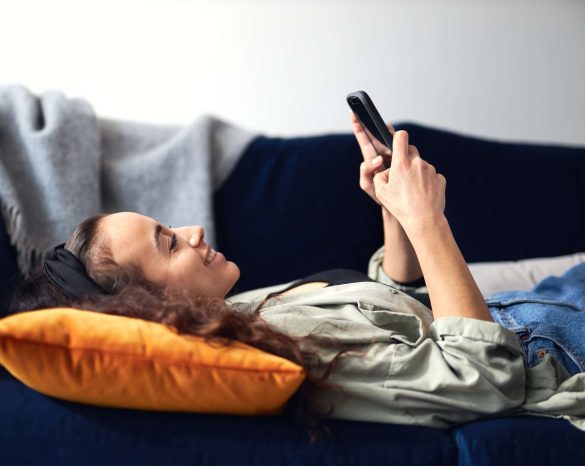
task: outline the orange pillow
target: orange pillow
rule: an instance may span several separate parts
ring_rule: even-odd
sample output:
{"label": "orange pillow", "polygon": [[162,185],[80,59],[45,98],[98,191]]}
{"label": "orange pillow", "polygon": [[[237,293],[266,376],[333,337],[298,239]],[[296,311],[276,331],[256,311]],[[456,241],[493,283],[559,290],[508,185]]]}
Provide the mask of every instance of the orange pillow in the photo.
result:
{"label": "orange pillow", "polygon": [[138,319],[103,314],[67,308],[56,308],[17,314],[0,320],[0,364],[26,385],[44,394],[71,401],[103,406],[152,410],[236,414],[279,414],[288,400],[304,380],[305,374],[302,367],[285,359],[238,342],[228,347],[206,342],[200,337],[178,335],[175,330],[167,326]]}

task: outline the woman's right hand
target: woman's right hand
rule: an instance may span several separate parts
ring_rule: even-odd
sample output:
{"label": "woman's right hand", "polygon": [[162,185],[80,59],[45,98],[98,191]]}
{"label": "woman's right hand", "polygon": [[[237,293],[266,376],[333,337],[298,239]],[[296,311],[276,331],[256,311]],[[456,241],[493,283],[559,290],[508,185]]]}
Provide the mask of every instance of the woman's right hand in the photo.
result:
{"label": "woman's right hand", "polygon": [[444,216],[446,181],[444,176],[436,173],[435,168],[421,158],[416,147],[408,145],[408,135],[406,131],[397,131],[394,135],[393,146],[392,163],[390,168],[375,174],[373,179],[375,195],[378,200],[399,222],[408,234],[409,226],[424,224],[427,220],[432,222]]}

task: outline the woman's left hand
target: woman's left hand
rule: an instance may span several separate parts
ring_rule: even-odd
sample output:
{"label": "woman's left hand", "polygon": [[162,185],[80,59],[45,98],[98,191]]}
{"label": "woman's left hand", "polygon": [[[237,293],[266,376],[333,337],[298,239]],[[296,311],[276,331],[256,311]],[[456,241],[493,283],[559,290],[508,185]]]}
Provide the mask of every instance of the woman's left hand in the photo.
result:
{"label": "woman's left hand", "polygon": [[[351,110],[350,115],[354,134],[360,147],[362,155],[364,159],[360,166],[360,186],[377,204],[382,205],[376,196],[374,186],[373,179],[376,174],[384,170],[383,157],[389,162],[392,154],[391,150],[379,141],[366,129],[364,129],[358,119]],[[392,134],[396,133],[394,129],[389,123],[388,128]]]}

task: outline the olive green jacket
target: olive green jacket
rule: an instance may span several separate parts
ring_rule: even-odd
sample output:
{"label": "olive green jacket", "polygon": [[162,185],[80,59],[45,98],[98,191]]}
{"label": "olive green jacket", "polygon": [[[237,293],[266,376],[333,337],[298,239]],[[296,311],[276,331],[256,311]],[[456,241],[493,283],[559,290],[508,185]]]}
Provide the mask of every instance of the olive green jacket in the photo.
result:
{"label": "olive green jacket", "polygon": [[[281,331],[296,336],[314,334],[331,336],[355,350],[342,358],[330,380],[344,391],[322,390],[316,399],[322,408],[335,407],[331,417],[355,420],[415,425],[444,428],[481,418],[514,414],[535,414],[565,417],[585,431],[585,373],[571,376],[548,355],[538,367],[524,369],[522,350],[513,332],[495,323],[463,317],[444,317],[434,320],[431,310],[401,291],[406,288],[393,282],[382,270],[383,248],[379,248],[370,259],[368,275],[377,281],[338,285],[270,299],[262,308],[262,318]],[[243,312],[251,312],[271,292],[282,290],[293,282],[232,295],[227,300]],[[326,343],[304,343],[305,349],[316,350],[323,362],[330,362],[337,352]]]}

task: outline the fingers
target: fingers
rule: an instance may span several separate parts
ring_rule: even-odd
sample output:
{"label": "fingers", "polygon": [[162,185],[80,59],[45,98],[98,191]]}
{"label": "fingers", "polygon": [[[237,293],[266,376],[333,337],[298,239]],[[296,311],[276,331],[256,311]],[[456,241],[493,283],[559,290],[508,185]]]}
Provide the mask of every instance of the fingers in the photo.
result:
{"label": "fingers", "polygon": [[411,159],[415,157],[420,157],[419,151],[418,151],[417,147],[413,145],[409,145],[408,148],[408,152]]}
{"label": "fingers", "polygon": [[359,120],[352,111],[350,111],[353,131],[361,150],[363,156],[366,161],[372,159],[378,155],[378,154],[375,148],[372,144],[368,135],[365,131],[361,124]]}
{"label": "fingers", "polygon": [[360,164],[360,187],[365,190],[369,187],[369,182],[374,175],[374,168],[369,161],[365,161]]}
{"label": "fingers", "polygon": [[375,172],[379,171],[379,169],[383,167],[383,161],[382,156],[377,156],[370,160],[366,160],[360,164],[360,171],[362,176],[366,176],[371,178]]}
{"label": "fingers", "polygon": [[380,203],[376,196],[373,180],[374,175],[371,168],[367,168],[369,163],[364,161],[361,165],[360,170],[360,175],[359,182],[360,188],[374,200],[377,204],[381,204]]}
{"label": "fingers", "polygon": [[[365,159],[370,159],[379,155],[384,155],[389,158],[391,155],[391,150],[384,144],[374,137],[370,131],[362,125],[359,119],[351,109],[350,112],[350,117],[352,124],[352,128]],[[394,128],[390,125],[388,125],[392,133],[394,132]]]}
{"label": "fingers", "polygon": [[377,153],[379,154],[383,154],[387,156],[391,156],[391,150],[383,143],[378,139],[366,128],[365,127],[365,131],[369,138]]}
{"label": "fingers", "polygon": [[409,140],[409,136],[407,132],[403,130],[395,132],[393,143],[393,163],[407,165],[418,159],[422,160],[419,152],[416,146],[408,144]]}
{"label": "fingers", "polygon": [[[352,123],[357,122],[359,123],[359,120],[353,111],[350,108],[349,112]],[[393,126],[389,123],[386,124],[386,125],[392,135],[396,132]]]}
{"label": "fingers", "polygon": [[386,169],[386,170],[376,173],[373,178],[374,185],[377,191],[382,185],[384,185],[388,184],[389,178],[389,170],[391,169]]}
{"label": "fingers", "polygon": [[[414,145],[408,145],[409,137],[407,131],[395,131],[391,124],[386,124],[393,137],[393,146],[391,150],[378,140],[360,123],[359,119],[354,112],[350,110],[350,117],[354,134],[357,140],[363,155],[365,161],[373,164],[374,170],[369,170],[368,166],[365,173],[372,173],[382,166],[383,159],[378,159],[378,155],[382,155],[388,162],[392,156],[393,164],[409,165],[414,160],[421,157],[418,150]],[[387,161],[387,166],[390,165]]]}
{"label": "fingers", "polygon": [[373,159],[364,161],[360,165],[360,186],[363,190],[368,191],[372,186],[372,180],[375,174],[381,169],[383,169],[383,163],[381,156],[378,156]]}
{"label": "fingers", "polygon": [[393,158],[392,167],[408,166],[413,156],[409,154],[408,133],[403,130],[395,132],[393,139]]}

